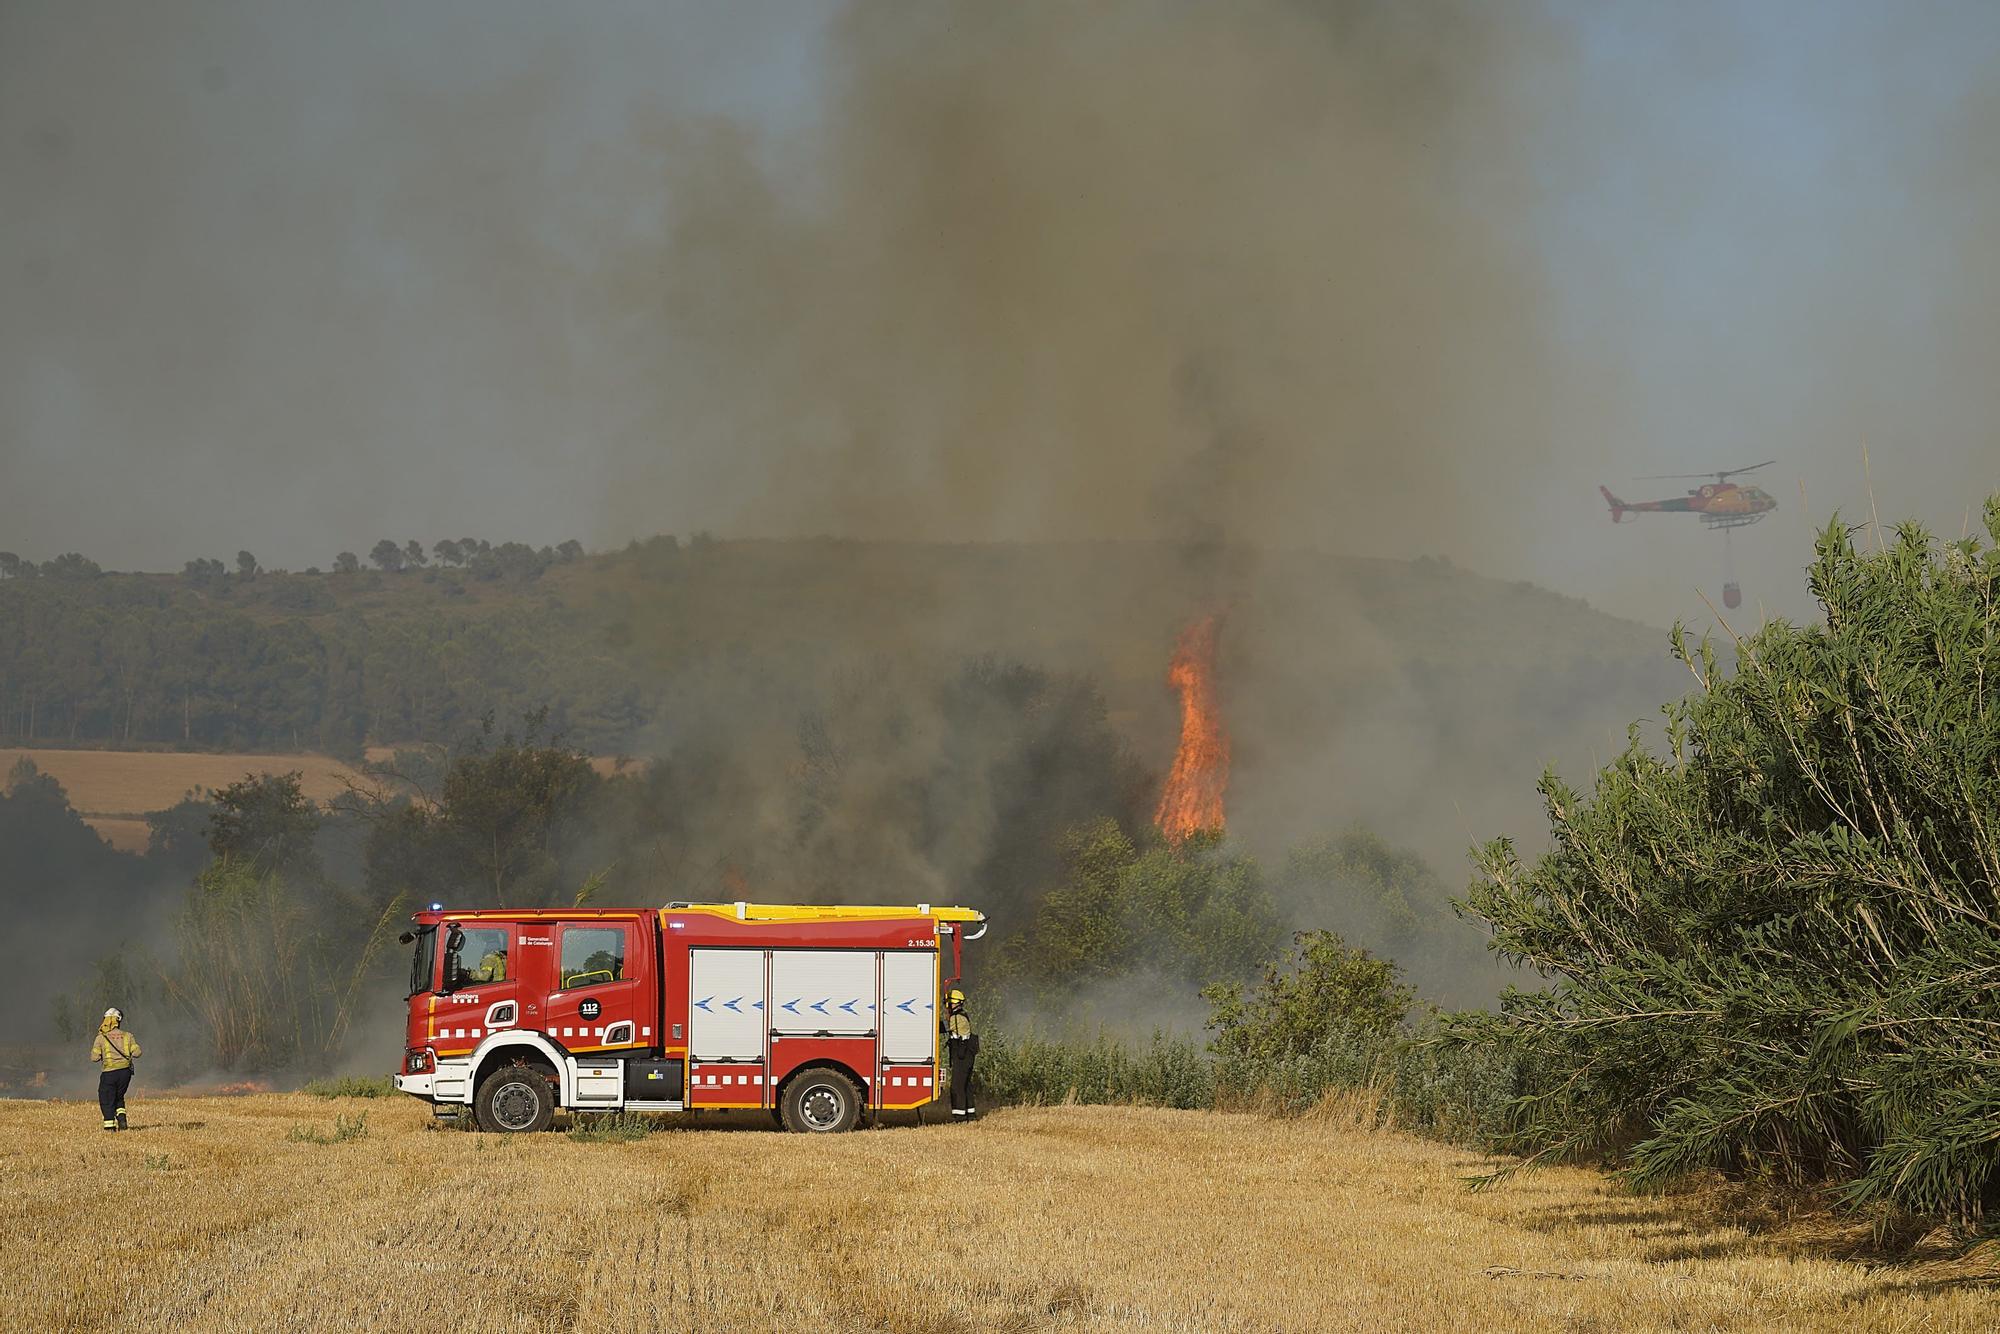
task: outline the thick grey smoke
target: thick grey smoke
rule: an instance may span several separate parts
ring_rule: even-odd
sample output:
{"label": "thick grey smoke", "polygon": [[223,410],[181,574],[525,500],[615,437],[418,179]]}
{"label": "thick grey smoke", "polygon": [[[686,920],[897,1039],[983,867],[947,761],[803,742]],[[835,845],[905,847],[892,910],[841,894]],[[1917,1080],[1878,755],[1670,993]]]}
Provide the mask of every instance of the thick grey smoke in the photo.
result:
{"label": "thick grey smoke", "polygon": [[1994,391],[1978,360],[1995,302],[1992,68],[2000,22],[1982,5],[1814,7],[1324,2],[967,5],[380,3],[214,0],[172,7],[20,0],[0,12],[0,540],[27,555],[80,547],[113,566],[171,568],[227,539],[295,569],[380,537],[467,532],[608,544],[659,530],[1024,538],[1126,536],[1215,522],[1233,536],[1393,555],[1441,553],[1664,623],[1719,580],[1717,543],[1687,522],[1605,523],[1593,486],[1772,457],[1781,514],[1735,543],[1749,592],[1795,614],[1805,519],[1866,506],[1860,448],[1872,446],[1879,505],[1951,528],[1993,478]]}
{"label": "thick grey smoke", "polygon": [[1471,134],[1493,102],[1486,81],[1513,70],[1534,23],[1507,30],[1459,4],[1167,6],[1135,3],[1085,6],[852,5],[831,32],[820,119],[770,142],[729,121],[664,125],[667,226],[613,276],[637,318],[665,317],[654,377],[667,438],[647,444],[662,485],[613,495],[616,521],[637,526],[644,497],[683,481],[722,497],[740,527],[944,538],[1198,536],[1373,549],[1403,547],[1397,529],[1414,513],[1463,514],[1546,452],[1545,362],[1524,210],[1467,210],[1462,185],[1495,127]]}

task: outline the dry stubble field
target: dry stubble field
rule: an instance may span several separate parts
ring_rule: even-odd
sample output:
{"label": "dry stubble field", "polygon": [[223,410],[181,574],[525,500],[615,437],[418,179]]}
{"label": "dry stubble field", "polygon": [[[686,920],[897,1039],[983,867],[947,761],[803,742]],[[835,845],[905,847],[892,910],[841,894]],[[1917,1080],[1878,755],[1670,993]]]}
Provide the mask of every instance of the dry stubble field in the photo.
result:
{"label": "dry stubble field", "polygon": [[[145,815],[171,807],[195,789],[218,790],[253,774],[299,772],[302,793],[322,804],[349,791],[351,785],[372,786],[360,772],[331,757],[313,753],[236,753],[0,748],[0,785],[17,762],[25,758],[63,785],[72,806],[102,838],[121,851],[144,853],[151,833]],[[609,777],[628,766],[618,757],[604,756],[592,758],[592,768]],[[367,759],[384,762],[393,758],[392,748],[370,747]]]}
{"label": "dry stubble field", "polygon": [[[134,1101],[136,1130],[109,1136],[83,1103],[0,1101],[0,1273],[12,1328],[611,1330],[615,1329],[1058,1330],[1993,1328],[2000,1300],[1981,1289],[1930,1283],[1923,1272],[1786,1256],[1776,1244],[1689,1220],[1672,1201],[1632,1198],[1590,1172],[1552,1169],[1473,1195],[1457,1179],[1479,1165],[1461,1152],[1399,1135],[1222,1114],[1082,1107],[1000,1110],[977,1124],[890,1128],[821,1141],[751,1129],[675,1130],[630,1143],[581,1143],[559,1134],[513,1139],[431,1128],[426,1110],[409,1101],[267,1096]],[[290,1131],[366,1111],[367,1137],[326,1145],[290,1141]]]}
{"label": "dry stubble field", "polygon": [[303,793],[322,802],[346,792],[348,782],[361,782],[361,775],[339,761],[318,754],[251,754],[0,748],[0,785],[17,761],[25,758],[63,785],[71,804],[103,838],[123,851],[144,852],[150,831],[143,816],[172,806],[194,788],[221,789],[251,773],[300,773]]}

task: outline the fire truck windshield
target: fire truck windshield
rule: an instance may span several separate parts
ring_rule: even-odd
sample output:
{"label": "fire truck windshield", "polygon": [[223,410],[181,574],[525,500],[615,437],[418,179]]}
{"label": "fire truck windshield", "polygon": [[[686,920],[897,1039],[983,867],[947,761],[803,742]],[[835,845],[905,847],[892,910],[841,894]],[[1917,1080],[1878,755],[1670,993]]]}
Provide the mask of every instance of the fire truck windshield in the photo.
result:
{"label": "fire truck windshield", "polygon": [[433,985],[436,938],[436,926],[422,926],[417,931],[409,990],[406,995],[411,996],[430,991]]}

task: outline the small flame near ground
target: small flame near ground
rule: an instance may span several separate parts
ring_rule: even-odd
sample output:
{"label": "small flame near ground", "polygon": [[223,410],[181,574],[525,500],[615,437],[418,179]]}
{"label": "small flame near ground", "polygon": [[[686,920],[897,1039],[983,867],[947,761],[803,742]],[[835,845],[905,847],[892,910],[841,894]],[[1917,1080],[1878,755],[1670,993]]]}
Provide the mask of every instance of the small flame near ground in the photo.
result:
{"label": "small flame near ground", "polygon": [[274,1087],[268,1082],[260,1080],[242,1080],[216,1085],[211,1092],[215,1096],[244,1096],[274,1093]]}
{"label": "small flame near ground", "polygon": [[1194,621],[1182,630],[1169,668],[1168,683],[1180,694],[1182,722],[1179,746],[1156,813],[1156,822],[1170,843],[1178,845],[1197,832],[1220,832],[1225,826],[1225,797],[1230,771],[1230,742],[1221,717],[1216,682],[1216,655],[1222,617],[1218,612]]}

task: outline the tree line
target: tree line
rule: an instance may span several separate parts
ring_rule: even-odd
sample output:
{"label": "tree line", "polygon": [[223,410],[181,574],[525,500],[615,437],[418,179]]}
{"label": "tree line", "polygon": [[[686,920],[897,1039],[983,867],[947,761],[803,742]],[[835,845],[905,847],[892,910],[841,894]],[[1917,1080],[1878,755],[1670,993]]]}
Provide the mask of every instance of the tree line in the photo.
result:
{"label": "tree line", "polygon": [[[581,543],[573,539],[538,548],[512,540],[496,545],[484,539],[469,538],[440,539],[427,550],[421,540],[381,538],[370,550],[366,561],[384,574],[428,568],[463,569],[481,579],[534,579],[553,564],[574,562],[586,554]],[[106,573],[97,562],[72,551],[38,563],[10,551],[0,551],[0,580],[90,580]],[[232,576],[249,581],[265,571],[253,553],[240,549],[232,565],[215,558],[197,557],[185,563],[182,574],[190,580],[212,588]],[[330,562],[333,573],[352,574],[363,570],[363,558],[344,549]],[[324,573],[318,566],[309,566],[302,572],[313,577]]]}
{"label": "tree line", "polygon": [[563,650],[578,632],[577,617],[543,604],[513,603],[476,612],[390,609],[371,615],[342,605],[314,579],[298,576],[193,571],[173,581],[118,577],[87,584],[47,580],[0,589],[0,745],[166,746],[213,750],[311,749],[355,759],[371,737],[434,742],[463,732],[489,711],[515,715],[549,701],[561,723],[589,745],[615,749],[629,742],[638,719],[635,683],[607,671],[602,657],[579,659]]}

